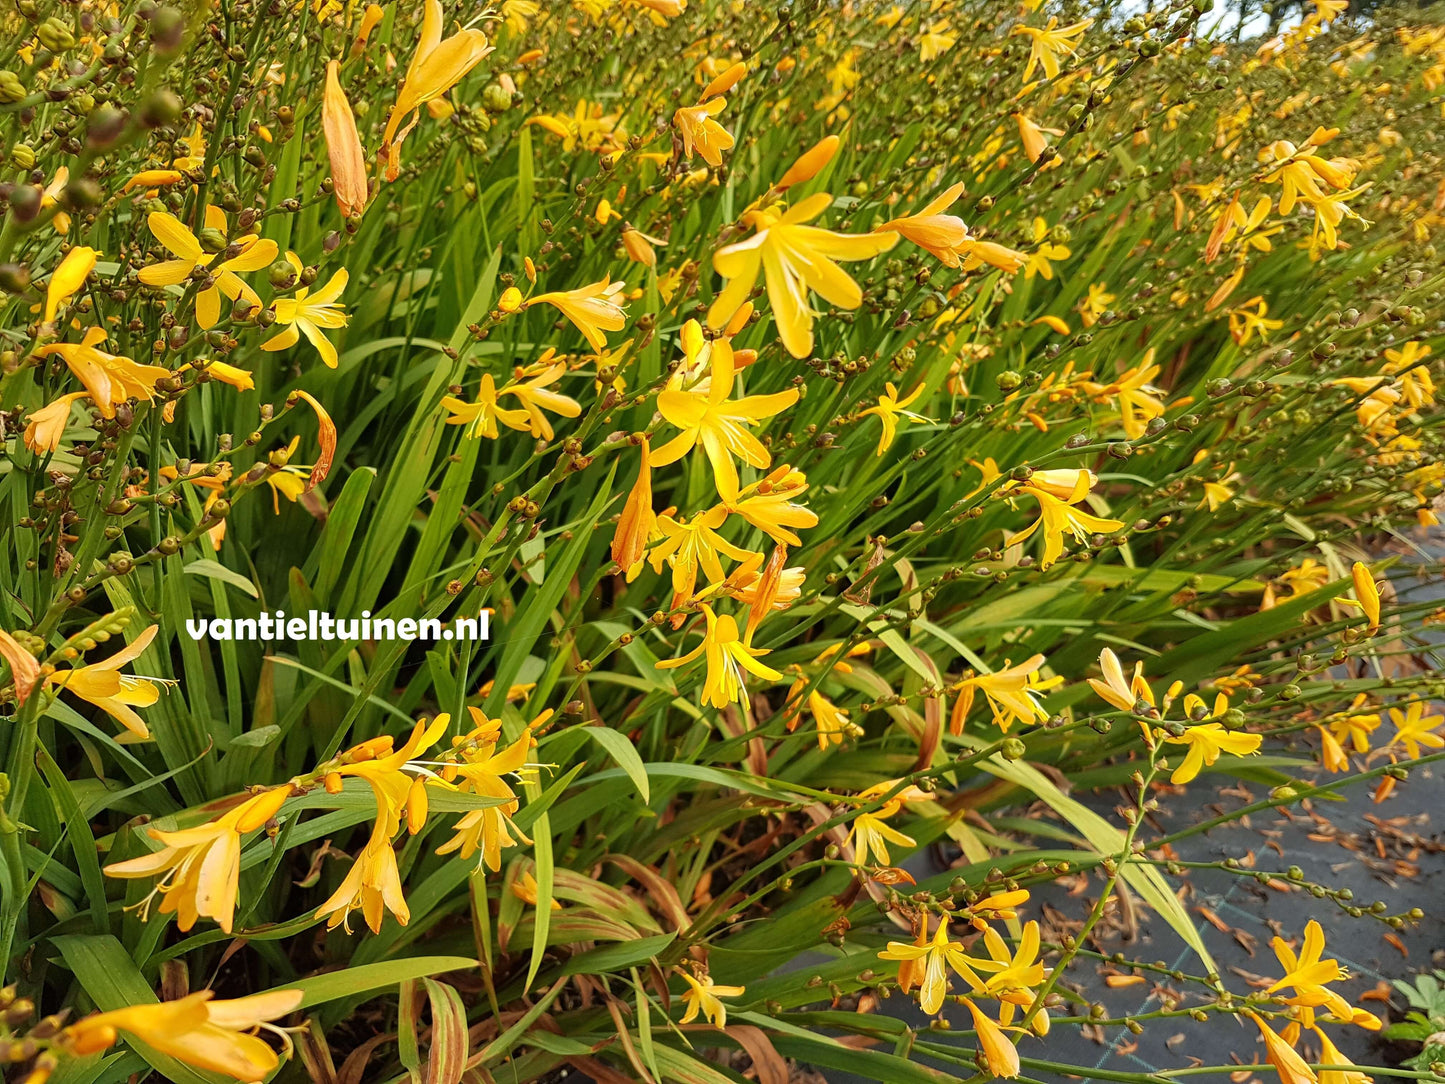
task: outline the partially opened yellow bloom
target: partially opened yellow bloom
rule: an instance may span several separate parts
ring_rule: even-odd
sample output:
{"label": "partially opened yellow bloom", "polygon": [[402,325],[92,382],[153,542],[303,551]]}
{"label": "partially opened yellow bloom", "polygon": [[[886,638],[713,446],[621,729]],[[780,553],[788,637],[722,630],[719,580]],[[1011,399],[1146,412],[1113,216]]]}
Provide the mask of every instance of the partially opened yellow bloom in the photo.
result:
{"label": "partially opened yellow bloom", "polygon": [[784,464],[756,482],[740,490],[737,499],[727,503],[728,510],[739,515],[755,527],[763,531],[775,542],[796,546],[801,545],[801,539],[792,528],[811,528],[818,523],[818,515],[796,502],[809,488],[804,473]]}
{"label": "partially opened yellow bloom", "polygon": [[719,249],[713,256],[714,268],[728,281],[707,312],[707,324],[720,331],[748,299],[760,273],[764,274],[773,313],[783,344],[794,357],[805,357],[812,351],[814,313],[806,301],[809,288],[833,305],[855,310],[862,302],[862,290],[835,262],[869,259],[893,247],[899,234],[887,232],[847,236],[806,224],[833,204],[831,195],[819,192],[781,213],[771,209],[750,211],[743,220],[757,231],[749,239]]}
{"label": "partially opened yellow bloom", "polygon": [[27,650],[5,630],[0,629],[0,658],[9,666],[10,676],[9,680],[14,692],[14,698],[17,705],[22,707],[39,682],[41,676],[39,664],[33,654]]}
{"label": "partially opened yellow bloom", "polygon": [[66,691],[100,708],[127,728],[136,739],[148,740],[151,735],[143,720],[132,708],[154,705],[159,699],[158,679],[119,673],[120,669],[140,656],[155,637],[159,626],[151,625],[140,633],[133,642],[101,662],[56,670],[44,679],[47,685]]}
{"label": "partially opened yellow bloom", "polygon": [[992,673],[973,676],[962,681],[950,720],[950,732],[957,735],[962,733],[964,723],[973,703],[975,690],[984,692],[996,723],[1005,734],[1016,720],[1024,723],[1046,721],[1049,716],[1038,699],[1038,695],[1062,683],[1062,676],[1042,680],[1037,674],[1046,661],[1044,654],[1035,654],[1015,667],[1006,659],[1003,668]]}
{"label": "partially opened yellow bloom", "polygon": [[756,660],[769,652],[765,649],[752,648],[742,640],[735,619],[730,615],[717,616],[709,605],[702,603],[706,624],[703,643],[682,657],[657,662],[658,669],[669,669],[686,665],[706,653],[707,671],[703,691],[703,701],[718,708],[723,708],[734,702],[745,703],[746,689],[744,671],[770,680],[782,680],[782,674]]}
{"label": "partially opened yellow bloom", "polygon": [[964,998],[964,1004],[969,1008],[980,1047],[989,1070],[996,1078],[1011,1079],[1020,1076],[1020,1062],[1017,1048],[998,1024],[980,1010],[970,998]]}
{"label": "partially opened yellow bloom", "polygon": [[26,447],[38,455],[55,452],[59,447],[71,413],[72,405],[78,400],[88,398],[89,393],[83,391],[63,395],[28,415],[23,437]]}
{"label": "partially opened yellow bloom", "polygon": [[958,182],[948,188],[913,215],[896,218],[875,228],[874,233],[887,231],[897,233],[928,251],[947,266],[957,268],[962,264],[957,249],[968,239],[968,228],[961,218],[940,213],[955,202],[964,190],[963,182]]}
{"label": "partially opened yellow bloom", "polygon": [[381,152],[386,162],[385,178],[391,182],[399,175],[401,145],[418,122],[420,109],[429,102],[439,98],[459,82],[492,50],[484,33],[475,29],[464,29],[443,41],[441,37],[444,15],[440,0],[425,0],[421,35],[384,131]]}
{"label": "partially opened yellow bloom", "polygon": [[803,183],[817,175],[834,157],[840,145],[840,138],[835,135],[828,135],[799,157],[774,187],[781,192],[795,185]]}
{"label": "partially opened yellow bloom", "polygon": [[98,254],[95,249],[83,246],[74,246],[68,253],[52,274],[47,287],[44,320],[47,324],[53,321],[60,306],[83,288],[87,278],[95,266]]}
{"label": "partially opened yellow bloom", "polygon": [[206,990],[172,1001],[138,1005],[88,1016],[61,1030],[57,1042],[78,1057],[98,1053],[115,1045],[118,1031],[125,1031],[156,1050],[197,1068],[221,1073],[241,1081],[258,1082],[267,1078],[280,1064],[275,1051],[259,1037],[246,1033],[298,1008],[303,998],[302,990],[285,990],[233,1000],[212,1000],[212,991]]}
{"label": "partially opened yellow bloom", "polygon": [[1271,994],[1290,987],[1295,992],[1285,1000],[1288,1004],[1311,1009],[1324,1006],[1337,1020],[1349,1022],[1355,1012],[1344,997],[1327,988],[1327,984],[1347,978],[1347,974],[1337,960],[1323,957],[1325,938],[1321,925],[1313,919],[1307,923],[1301,950],[1297,955],[1281,937],[1274,937],[1270,944],[1286,974],[1267,988],[1265,992]]}
{"label": "partially opened yellow bloom", "polygon": [[609,277],[601,281],[572,291],[546,293],[529,298],[524,305],[528,308],[539,303],[551,304],[560,311],[581,331],[593,349],[600,352],[606,349],[606,338],[602,331],[621,331],[625,326],[625,312],[618,298],[626,285],[624,281],[611,282]]}
{"label": "partially opened yellow bloom", "polygon": [[115,407],[133,398],[150,402],[155,398],[157,381],[171,376],[169,369],[159,366],[141,364],[126,356],[113,355],[99,349],[99,345],[107,340],[106,332],[100,326],[87,329],[79,343],[51,343],[34,351],[39,356],[59,355],[85,388],[103,417],[109,419],[115,417]]}
{"label": "partially opened yellow bloom", "polygon": [[1255,1013],[1247,1012],[1247,1016],[1257,1025],[1266,1043],[1266,1058],[1279,1074],[1280,1084],[1317,1084],[1317,1078],[1302,1057]]}
{"label": "partially opened yellow bloom", "polygon": [[1089,683],[1097,695],[1117,709],[1132,713],[1140,701],[1152,708],[1156,703],[1154,695],[1143,675],[1143,662],[1137,660],[1132,678],[1126,678],[1118,657],[1111,649],[1106,647],[1100,653],[1099,662],[1104,680],[1089,678]]}
{"label": "partially opened yellow bloom", "polygon": [[652,454],[652,465],[661,466],[676,462],[700,443],[712,466],[715,484],[723,501],[734,501],[739,495],[739,479],[733,456],[758,469],[771,466],[771,456],[759,440],[749,431],[749,427],[788,408],[799,398],[796,388],[765,395],[728,399],[733,384],[735,359],[731,351],[713,349],[711,356],[710,377],[705,388],[699,385],[697,390],[666,389],[658,394],[657,407],[664,418],[683,431]]}
{"label": "partially opened yellow bloom", "polygon": [[127,879],[161,876],[151,895],[161,894],[160,914],[176,913],[179,930],[189,931],[199,917],[210,917],[226,932],[231,933],[239,886],[241,848],[243,836],[262,827],[278,813],[291,791],[287,785],[267,790],[243,801],[218,818],[195,828],[177,830],[147,829],[148,835],[163,846],[152,854],[105,866],[106,875]]}
{"label": "partially opened yellow bloom", "polygon": [[[236,272],[252,272],[268,267],[278,256],[276,241],[249,235],[233,243],[240,250],[235,256],[226,256],[224,252],[206,252],[197,236],[177,218],[167,212],[153,212],[146,217],[150,231],[175,258],[141,268],[138,275],[142,282],[154,286],[174,286],[183,283],[197,270],[202,270],[213,279],[213,284],[198,291],[195,296],[196,323],[204,330],[213,327],[221,317],[220,295],[234,301],[244,299],[256,313],[262,308],[260,298],[239,276]],[[227,226],[224,211],[208,205],[205,211],[206,228],[226,234]]]}

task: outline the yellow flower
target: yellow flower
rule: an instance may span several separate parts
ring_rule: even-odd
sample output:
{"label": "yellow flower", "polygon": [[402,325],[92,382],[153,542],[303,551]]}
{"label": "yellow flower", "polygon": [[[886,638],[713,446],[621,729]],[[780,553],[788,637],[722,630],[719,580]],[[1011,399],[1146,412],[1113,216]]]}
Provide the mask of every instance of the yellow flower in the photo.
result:
{"label": "yellow flower", "polygon": [[337,890],[315,912],[316,919],[327,918],[327,929],[342,925],[349,931],[349,913],[359,908],[372,932],[380,932],[385,911],[390,911],[401,925],[407,925],[410,915],[403,893],[392,840],[400,826],[403,812],[408,812],[407,825],[412,834],[419,830],[425,814],[415,815],[425,802],[425,788],[414,785],[413,775],[405,770],[411,761],[435,743],[448,726],[451,718],[443,712],[428,724],[419,721],[401,749],[394,749],[391,736],[365,742],[343,754],[333,772],[336,777],[353,776],[363,779],[371,788],[376,802],[376,819],[369,840]]}
{"label": "yellow flower", "polygon": [[1445,747],[1445,738],[1435,732],[1441,721],[1441,716],[1425,713],[1427,705],[1424,700],[1412,700],[1404,712],[1392,707],[1388,713],[1397,730],[1391,744],[1403,745],[1411,759],[1418,759],[1421,755],[1420,746],[1438,750]]}
{"label": "yellow flower", "polygon": [[474,29],[464,29],[443,41],[441,37],[444,15],[440,0],[425,0],[420,38],[384,131],[381,152],[386,161],[386,179],[391,182],[399,175],[401,146],[418,121],[421,107],[443,95],[468,74],[472,68],[492,51],[484,32]]}
{"label": "yellow flower", "polygon": [[809,288],[837,307],[855,310],[863,299],[860,287],[834,262],[869,259],[892,248],[899,235],[890,231],[851,237],[806,224],[832,206],[832,196],[818,192],[780,214],[771,209],[753,210],[743,220],[756,231],[750,239],[723,247],[714,254],[713,266],[728,282],[709,308],[706,321],[715,331],[723,328],[747,300],[761,272],[766,271],[767,290],[782,343],[794,357],[807,357],[813,346],[812,322],[814,314],[806,302]]}
{"label": "yellow flower", "polygon": [[457,790],[502,800],[500,804],[467,812],[454,825],[454,837],[436,851],[438,855],[457,852],[464,861],[479,852],[478,869],[483,863],[494,872],[500,870],[501,849],[530,841],[510,819],[519,809],[519,800],[506,778],[521,773],[527,766],[528,754],[536,742],[533,732],[551,716],[550,710],[537,717],[510,746],[500,749],[500,721],[490,719],[476,707],[468,707],[476,727],[468,736],[453,740],[462,761],[444,771],[443,778],[459,780]]}
{"label": "yellow flower", "polygon": [[1039,517],[1022,531],[1009,537],[1009,545],[1021,543],[1042,529],[1044,545],[1041,567],[1048,568],[1062,555],[1064,547],[1063,538],[1066,532],[1071,534],[1077,543],[1087,543],[1091,534],[1110,535],[1124,527],[1124,522],[1095,516],[1082,510],[1042,489],[1026,485],[1017,490],[1019,494],[1033,496],[1039,502]]}
{"label": "yellow flower", "polygon": [[1420,362],[1432,353],[1431,346],[1413,341],[1403,344],[1401,349],[1386,349],[1384,354],[1387,361],[1381,371],[1389,375],[1399,374],[1395,382],[1400,391],[1403,401],[1414,410],[1434,403],[1435,386],[1428,367]]}
{"label": "yellow flower", "polygon": [[648,543],[656,529],[657,519],[652,507],[650,448],[647,438],[643,436],[641,444],[641,461],[638,477],[631,490],[618,521],[610,552],[615,563],[626,572],[629,582],[637,575],[641,568]]}
{"label": "yellow flower", "polygon": [[327,148],[336,203],[344,217],[360,215],[365,207],[368,195],[365,157],[352,110],[338,79],[339,61],[332,60],[328,63],[323,103],[323,132]]}
{"label": "yellow flower", "polygon": [[[210,917],[226,932],[231,933],[239,885],[240,861],[242,837],[262,827],[277,814],[290,794],[289,786],[279,786],[255,795],[238,804],[218,818],[194,828],[168,831],[152,827],[147,829],[148,835],[163,846],[152,854],[105,866],[106,875],[126,879],[162,875],[151,895],[161,894],[160,914],[176,913],[180,930],[189,931],[199,916]],[[141,906],[143,916],[151,897]]]}
{"label": "yellow flower", "polygon": [[1286,140],[1275,141],[1261,150],[1258,157],[1263,164],[1279,164],[1263,177],[1265,184],[1281,184],[1281,197],[1278,210],[1281,216],[1290,215],[1299,199],[1312,204],[1326,197],[1322,185],[1339,189],[1347,189],[1353,171],[1339,162],[1326,160],[1312,151],[1334,137],[1338,129],[1317,128],[1301,149]]}
{"label": "yellow flower", "polygon": [[[855,818],[847,839],[855,851],[854,864],[861,866],[868,866],[870,855],[876,855],[880,863],[887,865],[891,860],[886,844],[891,843],[912,848],[917,841],[884,823],[902,809],[907,802],[927,799],[928,795],[917,787],[909,785],[888,800],[878,810],[861,812]],[[857,795],[855,800],[862,804],[881,798],[897,785],[897,780],[888,780],[871,787]]]}
{"label": "yellow flower", "polygon": [[1292,1046],[1271,1029],[1256,1013],[1245,1013],[1258,1027],[1266,1043],[1266,1058],[1279,1074],[1280,1084],[1318,1084],[1316,1076],[1301,1056],[1294,1050]]}
{"label": "yellow flower", "polygon": [[1329,720],[1328,725],[1331,733],[1342,744],[1348,741],[1356,753],[1367,753],[1370,747],[1369,736],[1381,725],[1382,719],[1378,713],[1361,713],[1357,710],[1368,703],[1366,695],[1358,693],[1348,712]]}
{"label": "yellow flower", "polygon": [[927,63],[954,47],[958,36],[952,32],[946,20],[940,20],[925,29],[919,36],[920,54],[920,62]]}
{"label": "yellow flower", "polygon": [[467,436],[474,438],[481,436],[495,440],[499,437],[498,421],[515,430],[526,430],[531,426],[526,410],[500,407],[493,377],[490,373],[483,373],[476,401],[468,403],[451,396],[444,396],[439,404],[449,412],[446,424],[455,425],[467,424]]}
{"label": "yellow flower", "polygon": [[1094,283],[1089,286],[1087,294],[1077,307],[1083,323],[1086,328],[1094,326],[1100,316],[1104,314],[1117,296],[1108,292],[1106,284],[1100,283]]}
{"label": "yellow flower", "polygon": [[1267,341],[1268,332],[1283,327],[1283,321],[1267,319],[1268,304],[1261,296],[1256,296],[1228,311],[1228,322],[1231,335],[1236,344],[1241,346],[1246,345],[1257,331],[1262,341]]}
{"label": "yellow flower", "polygon": [[[194,233],[174,216],[165,212],[153,212],[146,217],[150,231],[174,258],[139,269],[140,281],[153,286],[174,286],[183,283],[197,270],[202,270],[214,281],[213,285],[200,290],[195,295],[196,322],[203,330],[213,327],[221,318],[220,298],[223,294],[230,300],[244,299],[256,313],[262,308],[259,296],[236,273],[264,269],[276,259],[279,249],[274,241],[249,235],[234,242],[223,252],[207,252]],[[205,211],[206,229],[225,234],[227,230],[225,214],[219,208],[208,205]],[[227,255],[232,248],[240,250],[234,255]]]}
{"label": "yellow flower", "polygon": [[[964,997],[964,1003],[970,1010],[980,1047],[983,1052],[989,1072],[998,1078],[1012,1079],[1020,1076],[1020,1063],[1017,1048],[1000,1027],[977,1007],[971,999]],[[1046,1015],[1041,1011],[1040,1016]]]}
{"label": "yellow flower", "polygon": [[695,149],[709,165],[716,168],[722,164],[722,152],[734,146],[734,137],[714,119],[727,106],[726,98],[716,97],[709,101],[693,106],[679,108],[674,115],[674,122],[681,136],[684,156],[690,159]]}
{"label": "yellow flower", "polygon": [[1348,1022],[1352,1019],[1354,1010],[1342,996],[1326,988],[1326,984],[1348,978],[1347,974],[1335,959],[1321,958],[1326,942],[1320,924],[1312,919],[1307,923],[1302,947],[1298,956],[1281,937],[1275,936],[1269,943],[1286,974],[1267,988],[1266,993],[1272,994],[1287,987],[1294,988],[1294,994],[1284,1000],[1289,1004],[1309,1009],[1323,1006],[1338,1020]]}
{"label": "yellow flower", "polygon": [[905,409],[923,393],[925,387],[921,382],[907,397],[900,400],[897,389],[893,383],[885,381],[885,393],[879,397],[877,405],[860,411],[860,416],[875,415],[879,417],[882,427],[875,455],[880,457],[895,439],[899,417],[921,422],[931,421],[927,417]]}
{"label": "yellow flower", "polygon": [[1262,741],[1261,735],[1227,731],[1221,723],[1209,722],[1190,726],[1182,736],[1166,736],[1166,741],[1190,746],[1184,762],[1171,774],[1171,783],[1182,784],[1195,778],[1203,767],[1213,765],[1224,751],[1239,757],[1257,752]]}
{"label": "yellow flower", "polygon": [[720,584],[726,579],[720,560],[720,554],[736,561],[745,561],[758,555],[728,542],[717,531],[728,515],[728,505],[719,505],[689,518],[663,514],[656,519],[658,542],[650,556],[654,570],[660,572],[665,563],[671,566],[674,594],[671,606],[675,608],[684,604],[693,597],[699,567],[706,573],[710,584]]}
{"label": "yellow flower", "polygon": [[653,466],[663,466],[677,461],[700,443],[712,466],[716,488],[724,501],[736,501],[739,491],[739,478],[733,456],[758,469],[771,466],[771,456],[761,442],[749,432],[749,427],[788,408],[799,398],[796,388],[770,394],[728,399],[733,384],[735,360],[731,351],[714,349],[711,355],[710,378],[705,389],[700,386],[694,390],[666,389],[658,394],[657,407],[664,418],[683,431],[652,454]]}
{"label": "yellow flower", "polygon": [[549,350],[535,366],[518,374],[527,378],[521,382],[511,384],[498,393],[498,397],[510,395],[520,400],[527,419],[526,427],[533,437],[550,440],[555,436],[550,422],[543,413],[543,408],[568,418],[580,416],[581,406],[572,398],[548,389],[547,385],[553,383],[567,371],[566,363],[559,361],[547,364],[553,353]]}
{"label": "yellow flower", "polygon": [[535,18],[541,9],[538,0],[504,0],[500,9],[501,18],[513,33],[520,35],[527,31],[529,24],[529,20]]}
{"label": "yellow flower", "polygon": [[1045,662],[1044,654],[1035,654],[1015,667],[1007,659],[1002,670],[968,678],[961,683],[950,721],[950,732],[955,735],[961,734],[977,689],[983,692],[993,713],[994,722],[1006,733],[1014,722],[1046,721],[1049,716],[1037,699],[1038,694],[1062,683],[1061,675],[1041,681],[1037,673]]}
{"label": "yellow flower", "polygon": [[1026,84],[1037,66],[1042,66],[1048,79],[1056,78],[1060,71],[1060,57],[1072,57],[1080,44],[1084,33],[1092,24],[1093,19],[1087,19],[1059,28],[1057,17],[1050,17],[1045,28],[1015,27],[1011,32],[1011,36],[1022,34],[1030,37],[1030,53],[1022,78]]}
{"label": "yellow flower", "polygon": [[[1049,144],[1046,135],[1058,136],[1064,134],[1060,129],[1042,128],[1021,111],[1014,115],[1026,157],[1030,163],[1037,163]],[[1042,168],[1052,168],[1062,164],[1062,159],[1055,155]]]}
{"label": "yellow flower", "polygon": [[735,500],[725,503],[728,511],[739,515],[753,526],[764,532],[775,542],[796,546],[801,545],[801,539],[791,528],[810,528],[818,524],[818,516],[794,501],[809,489],[804,473],[784,464],[756,482],[742,489]]}
{"label": "yellow flower", "polygon": [[1146,351],[1141,364],[1128,369],[1111,383],[1105,384],[1089,381],[1082,383],[1083,390],[1097,401],[1117,400],[1120,422],[1126,436],[1132,440],[1144,435],[1148,422],[1156,417],[1162,417],[1166,409],[1161,397],[1164,393],[1149,383],[1160,371],[1159,366],[1153,363],[1154,352],[1152,348]]}
{"label": "yellow flower", "polygon": [[808,705],[816,724],[819,749],[826,751],[829,744],[840,745],[849,737],[859,737],[864,733],[862,728],[851,722],[847,711],[839,708],[815,689],[808,694]]}
{"label": "yellow flower", "polygon": [[278,1066],[279,1058],[268,1044],[248,1032],[298,1008],[304,994],[299,990],[285,990],[232,1000],[212,1000],[212,991],[205,990],[174,1001],[144,1004],[88,1016],[61,1030],[57,1043],[77,1056],[95,1054],[110,1048],[117,1040],[117,1031],[124,1031],[157,1050],[197,1068],[218,1072],[241,1081],[258,1082],[267,1078]]}
{"label": "yellow flower", "polygon": [[[334,369],[339,364],[336,348],[321,330],[345,327],[349,318],[337,300],[347,285],[349,277],[346,268],[339,268],[327,283],[313,294],[307,286],[299,286],[293,298],[276,299],[273,306],[277,323],[284,326],[284,330],[260,345],[262,350],[277,351],[288,349],[297,344],[302,333],[312,343],[327,366]],[[287,258],[299,274],[302,269],[300,259],[288,251]]]}
{"label": "yellow flower", "polygon": [[528,299],[525,304],[526,309],[538,303],[552,304],[579,329],[595,351],[606,350],[606,339],[602,331],[621,331],[625,325],[625,313],[617,298],[626,285],[623,281],[612,283],[608,277],[599,282],[573,291],[545,293]]}
{"label": "yellow flower", "polygon": [[931,941],[925,944],[890,941],[885,949],[878,953],[878,959],[911,963],[922,960],[924,971],[920,988],[920,1006],[929,1016],[939,1012],[948,989],[947,971],[950,966],[966,975],[973,974],[970,957],[964,955],[962,943],[949,939],[947,921],[941,921]]}
{"label": "yellow flower", "polygon": [[57,670],[45,678],[45,684],[69,692],[104,711],[126,727],[137,740],[148,740],[151,735],[145,724],[132,707],[153,705],[159,700],[158,679],[119,673],[120,668],[131,662],[144,652],[156,635],[159,626],[151,625],[141,632],[133,642],[101,662]]}
{"label": "yellow flower", "polygon": [[900,235],[929,252],[949,267],[958,268],[961,264],[961,258],[956,250],[968,239],[967,225],[958,217],[940,213],[954,203],[964,190],[963,182],[951,186],[928,203],[915,214],[894,219],[876,227],[873,232],[892,232]]}
{"label": "yellow flower", "polygon": [[34,352],[40,356],[59,355],[86,390],[103,417],[109,419],[115,417],[115,407],[132,398],[153,401],[157,381],[168,378],[171,372],[164,367],[137,363],[129,357],[109,354],[97,348],[108,337],[101,327],[87,328],[80,343],[53,343],[39,348]]}
{"label": "yellow flower", "polygon": [[[1053,280],[1053,271],[1051,261],[1068,259],[1073,253],[1066,245],[1051,243],[1047,239],[1051,231],[1043,217],[1036,217],[1033,222],[1033,241],[1037,247],[1028,255],[1024,270],[1025,279],[1031,279],[1036,274],[1040,274],[1047,280]],[[1067,335],[1068,329],[1066,324],[1062,330],[1051,324],[1058,333]]]}
{"label": "yellow flower", "polygon": [[1011,274],[1016,272],[1026,264],[1027,258],[1023,253],[994,242],[981,240],[971,235],[959,246],[958,251],[962,257],[962,269],[970,272],[985,263]]}
{"label": "yellow flower", "polygon": [[720,709],[734,702],[745,704],[745,672],[770,680],[781,680],[783,675],[756,660],[769,652],[765,649],[752,648],[741,639],[735,619],[730,615],[717,616],[708,604],[702,603],[706,624],[703,643],[682,657],[657,662],[658,669],[669,669],[686,665],[706,653],[707,670],[703,691],[703,701]]}
{"label": "yellow flower", "polygon": [[[69,169],[64,165],[57,169],[55,174],[42,193],[41,210],[44,211],[57,204],[69,181]],[[51,220],[51,225],[57,234],[64,236],[68,234],[71,223],[70,215],[63,210],[56,212]]]}
{"label": "yellow flower", "polygon": [[717,1027],[722,1029],[726,1024],[726,1007],[719,999],[723,997],[741,997],[745,992],[745,987],[715,984],[705,973],[700,980],[686,971],[678,970],[689,986],[682,996],[686,1008],[680,1022],[684,1024],[690,1023],[700,1014]]}
{"label": "yellow flower", "polygon": [[83,246],[74,246],[67,254],[52,274],[47,285],[44,322],[49,323],[53,321],[60,306],[84,287],[87,278],[95,266],[98,254],[95,249]]}
{"label": "yellow flower", "polygon": [[77,401],[88,397],[88,392],[82,391],[63,395],[27,416],[27,424],[23,435],[26,446],[37,455],[52,453],[58,450],[71,413],[72,405]]}

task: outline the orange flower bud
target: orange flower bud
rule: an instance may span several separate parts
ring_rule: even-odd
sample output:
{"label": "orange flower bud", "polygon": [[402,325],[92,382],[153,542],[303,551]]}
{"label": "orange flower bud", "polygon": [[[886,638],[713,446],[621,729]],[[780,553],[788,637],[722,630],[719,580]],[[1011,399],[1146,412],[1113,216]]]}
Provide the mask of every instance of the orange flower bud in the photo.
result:
{"label": "orange flower bud", "polygon": [[837,152],[840,142],[836,135],[830,135],[825,137],[806,152],[788,169],[776,186],[780,191],[811,179],[827,166]]}
{"label": "orange flower bud", "polygon": [[343,215],[348,217],[361,214],[365,207],[368,195],[365,156],[359,137],[352,110],[338,79],[339,63],[333,60],[328,63],[323,104],[323,130],[329,158],[336,202]]}
{"label": "orange flower bud", "polygon": [[413,780],[409,789],[406,807],[406,821],[409,834],[414,835],[418,833],[424,825],[427,815],[428,801],[426,791],[426,783],[423,776],[417,775]]}

